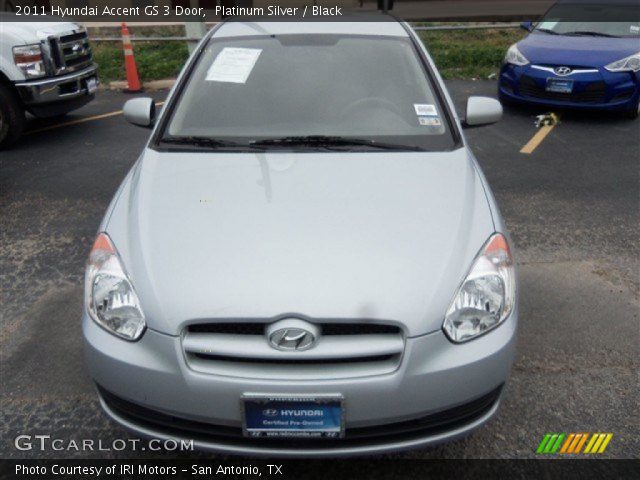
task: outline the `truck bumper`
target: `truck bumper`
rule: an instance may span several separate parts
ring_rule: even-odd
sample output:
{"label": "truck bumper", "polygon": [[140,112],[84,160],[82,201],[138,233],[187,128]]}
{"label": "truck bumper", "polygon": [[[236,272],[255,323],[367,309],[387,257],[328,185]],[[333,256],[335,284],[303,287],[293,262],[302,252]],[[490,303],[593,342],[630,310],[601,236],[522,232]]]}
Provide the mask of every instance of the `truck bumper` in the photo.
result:
{"label": "truck bumper", "polygon": [[79,108],[93,99],[95,90],[99,82],[97,74],[97,65],[93,64],[87,68],[67,75],[51,78],[21,82],[17,82],[15,85],[27,110],[33,114],[40,117],[59,115]]}

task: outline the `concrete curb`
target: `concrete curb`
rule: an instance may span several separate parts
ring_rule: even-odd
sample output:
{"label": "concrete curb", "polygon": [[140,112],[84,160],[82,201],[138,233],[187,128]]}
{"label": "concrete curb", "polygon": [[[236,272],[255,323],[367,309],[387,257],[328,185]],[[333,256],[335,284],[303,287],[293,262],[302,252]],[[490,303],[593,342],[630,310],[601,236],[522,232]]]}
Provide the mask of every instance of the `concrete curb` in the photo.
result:
{"label": "concrete curb", "polygon": [[[172,88],[175,82],[175,77],[170,79],[164,79],[145,82],[142,83],[142,87],[144,91],[166,90]],[[128,86],[127,81],[112,81],[102,86],[106,89],[113,90],[126,90]]]}

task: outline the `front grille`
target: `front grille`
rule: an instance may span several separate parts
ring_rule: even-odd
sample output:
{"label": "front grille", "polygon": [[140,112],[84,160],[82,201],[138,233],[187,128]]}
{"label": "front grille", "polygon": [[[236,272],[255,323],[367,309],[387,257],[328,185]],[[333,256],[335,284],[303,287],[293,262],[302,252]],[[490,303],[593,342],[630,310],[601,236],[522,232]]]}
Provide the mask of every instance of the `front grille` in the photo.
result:
{"label": "front grille", "polygon": [[302,443],[306,447],[318,446],[325,447],[337,446],[341,447],[409,440],[438,434],[464,427],[488,413],[499,399],[503,384],[492,391],[476,399],[449,409],[428,414],[411,420],[374,426],[351,428],[347,422],[345,429],[345,437],[341,439],[327,439],[321,440],[310,438],[268,438],[255,439],[243,437],[241,426],[219,425],[186,419],[147,408],[120,398],[98,386],[101,397],[113,412],[136,425],[178,437],[193,439],[197,441],[242,446],[259,446],[263,445],[299,448]]}
{"label": "front grille", "polygon": [[[349,335],[372,334],[397,334],[402,332],[398,326],[379,324],[344,323],[319,323],[322,330],[322,335]],[[224,334],[247,335],[263,335],[268,324],[264,323],[206,323],[204,324],[194,324],[187,327],[188,332],[201,333],[213,333]]]}
{"label": "front grille", "polygon": [[49,42],[53,67],[56,75],[64,74],[83,69],[91,65],[93,60],[91,48],[86,31],[79,31],[57,37],[50,37]]}
{"label": "front grille", "polygon": [[[320,365],[328,367],[334,365],[362,363],[392,360],[394,355],[380,355],[378,356],[333,359],[329,360],[323,359],[298,359],[294,361],[298,365]],[[260,364],[283,365],[290,365],[293,361],[286,359],[280,359],[266,358],[258,360]],[[228,361],[229,357],[195,353],[194,357],[206,360],[215,361]],[[255,359],[238,357],[232,361],[242,363],[254,363]]]}
{"label": "front grille", "polygon": [[80,31],[82,32],[79,32],[63,36],[61,39],[62,42],[70,42],[79,40],[83,40],[87,38],[87,34],[88,33]]}
{"label": "front grille", "polygon": [[359,377],[391,373],[399,367],[404,348],[404,337],[401,329],[394,325],[367,323],[357,323],[315,322],[321,331],[320,338],[314,347],[303,351],[280,351],[270,345],[265,332],[270,323],[264,322],[216,322],[189,325],[182,336],[182,346],[186,361],[190,368],[201,373],[248,378],[281,379],[315,379]]}
{"label": "front grille", "polygon": [[519,85],[519,90],[521,95],[538,99],[558,101],[563,101],[575,103],[605,103],[606,86],[603,81],[588,83],[582,89],[578,84],[576,89],[572,93],[550,92],[546,91],[546,86],[538,82],[535,78],[524,75],[521,79]]}

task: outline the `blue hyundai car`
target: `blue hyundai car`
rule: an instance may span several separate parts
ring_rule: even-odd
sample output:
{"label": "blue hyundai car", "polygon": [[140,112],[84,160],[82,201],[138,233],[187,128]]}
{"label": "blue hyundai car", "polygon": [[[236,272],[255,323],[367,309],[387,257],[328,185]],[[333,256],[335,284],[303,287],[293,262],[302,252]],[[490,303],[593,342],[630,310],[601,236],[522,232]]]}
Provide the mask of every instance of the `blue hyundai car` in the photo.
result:
{"label": "blue hyundai car", "polygon": [[637,118],[639,111],[640,85],[640,3],[636,0],[564,0],[556,3],[536,25],[526,21],[521,25],[531,33],[508,49],[499,79],[499,96],[503,103],[524,103],[559,108],[595,109],[620,112],[631,118]]}

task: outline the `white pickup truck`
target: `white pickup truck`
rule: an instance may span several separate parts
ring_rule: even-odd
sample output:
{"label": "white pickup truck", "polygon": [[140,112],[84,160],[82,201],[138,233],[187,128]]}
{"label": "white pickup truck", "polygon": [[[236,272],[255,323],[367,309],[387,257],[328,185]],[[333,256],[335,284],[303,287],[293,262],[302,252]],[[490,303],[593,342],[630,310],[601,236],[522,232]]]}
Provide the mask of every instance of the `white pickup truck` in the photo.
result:
{"label": "white pickup truck", "polygon": [[98,83],[97,66],[93,61],[92,52],[85,29],[74,23],[60,21],[40,22],[15,22],[15,15],[0,12],[0,148],[6,147],[17,141],[24,128],[26,111],[37,117],[47,117],[63,115],[84,105],[93,99]]}

